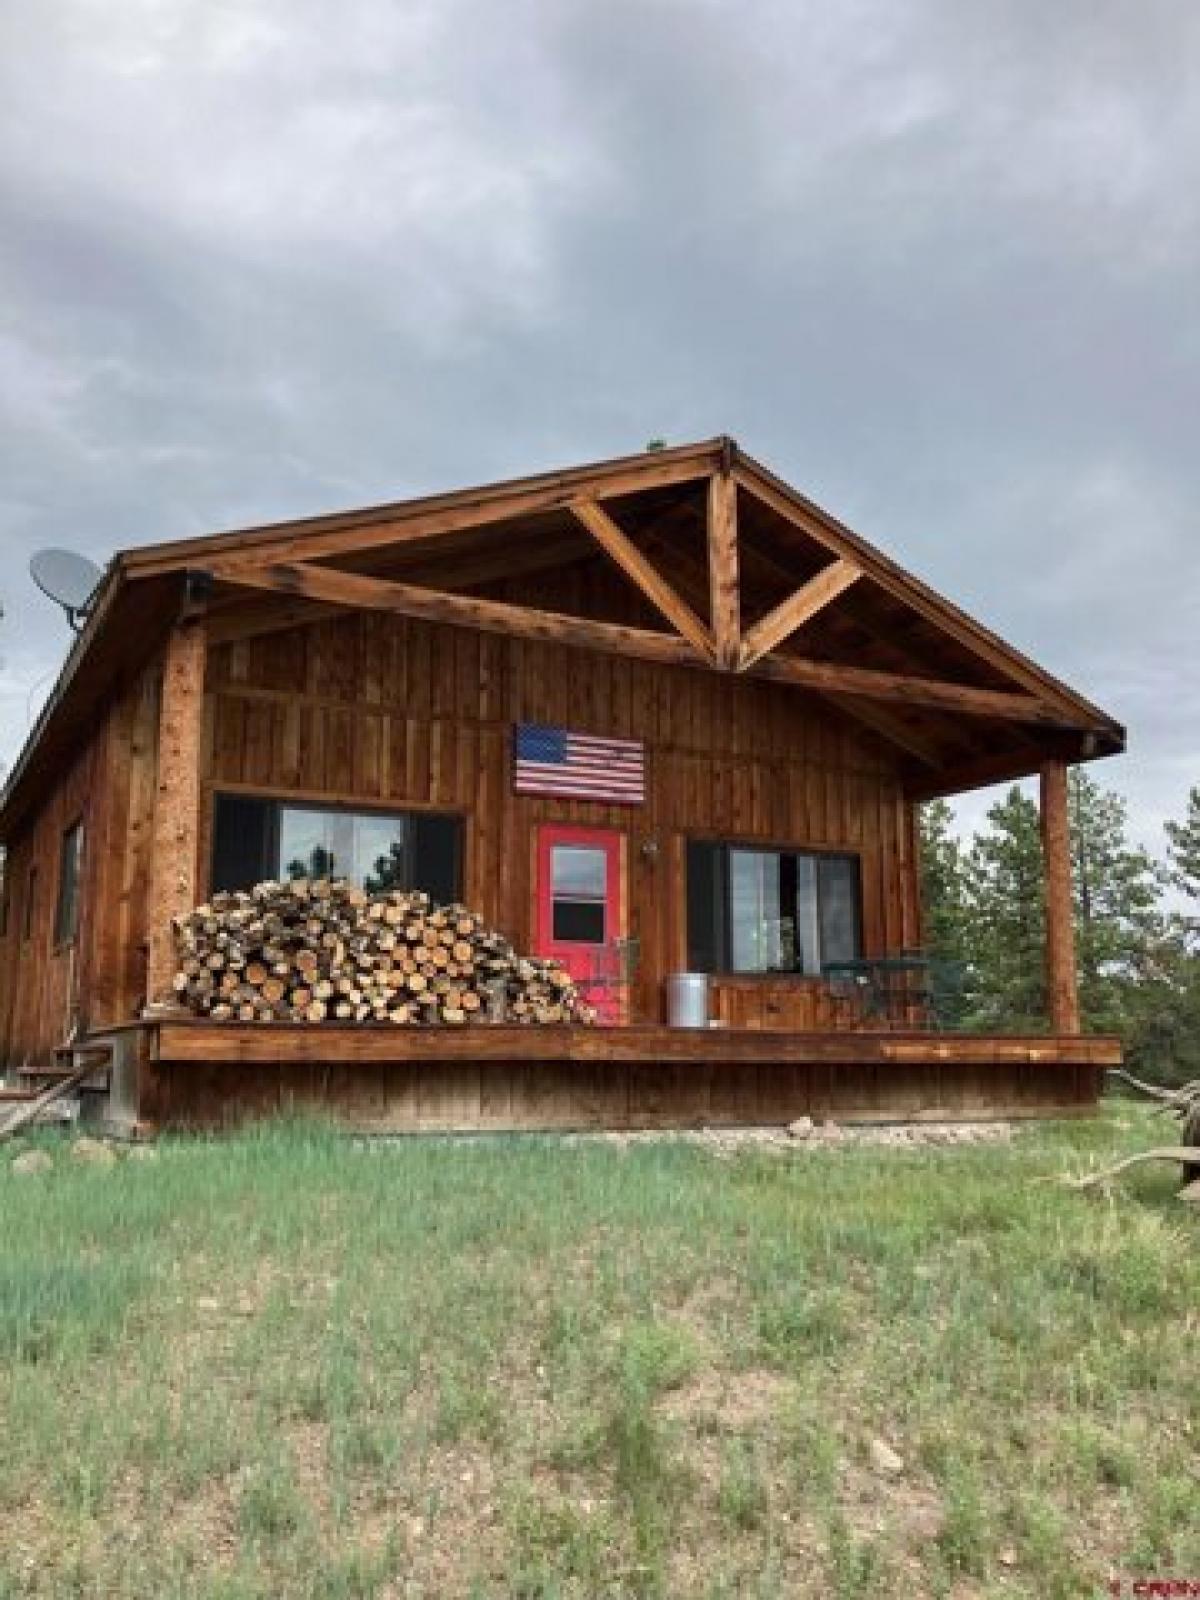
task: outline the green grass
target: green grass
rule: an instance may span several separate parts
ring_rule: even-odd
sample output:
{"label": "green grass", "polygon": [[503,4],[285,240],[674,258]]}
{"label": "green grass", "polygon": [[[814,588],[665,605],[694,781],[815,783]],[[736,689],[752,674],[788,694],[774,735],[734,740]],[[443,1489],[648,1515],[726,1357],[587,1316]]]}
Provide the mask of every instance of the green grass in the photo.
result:
{"label": "green grass", "polygon": [[[51,1139],[52,1173],[15,1178],[0,1151],[0,1600],[11,1596],[448,1597],[915,1595],[1095,1596],[1110,1575],[1200,1577],[1199,1218],[1174,1198],[1174,1170],[1140,1170],[1110,1197],[1074,1194],[1034,1179],[1157,1141],[1141,1113],[1125,1108],[1093,1123],[1034,1128],[1008,1146],[907,1149],[853,1147],[721,1160],[684,1142],[621,1146],[545,1139],[415,1140],[367,1148],[318,1125],[273,1126],[223,1141],[166,1141],[157,1160],[89,1169]],[[872,1463],[871,1440],[883,1439],[904,1458],[903,1472],[883,1475]]]}

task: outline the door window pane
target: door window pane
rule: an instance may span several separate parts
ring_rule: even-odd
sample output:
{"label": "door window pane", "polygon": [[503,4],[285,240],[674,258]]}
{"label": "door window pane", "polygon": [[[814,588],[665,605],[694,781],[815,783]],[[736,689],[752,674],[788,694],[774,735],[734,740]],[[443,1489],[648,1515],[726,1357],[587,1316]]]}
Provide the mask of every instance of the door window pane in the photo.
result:
{"label": "door window pane", "polygon": [[607,872],[607,854],[603,849],[571,845],[553,845],[552,850],[552,893],[556,895],[604,900],[606,894]]}
{"label": "door window pane", "polygon": [[586,846],[556,844],[551,847],[550,865],[553,939],[567,942],[602,944],[606,936],[606,904],[608,881],[608,854],[602,849]]}
{"label": "door window pane", "polygon": [[557,941],[600,945],[606,941],[606,909],[603,901],[593,901],[554,899],[552,909],[552,936]]}

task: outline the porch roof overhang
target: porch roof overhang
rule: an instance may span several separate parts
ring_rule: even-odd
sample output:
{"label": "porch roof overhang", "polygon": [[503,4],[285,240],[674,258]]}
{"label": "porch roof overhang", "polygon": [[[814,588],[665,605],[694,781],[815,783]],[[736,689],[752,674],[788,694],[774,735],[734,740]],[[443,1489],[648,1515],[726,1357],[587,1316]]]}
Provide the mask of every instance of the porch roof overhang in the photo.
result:
{"label": "porch roof overhang", "polygon": [[[0,838],[10,838],[118,685],[149,660],[181,618],[203,612],[215,643],[299,625],[347,608],[377,610],[658,661],[686,669],[746,673],[822,697],[891,749],[911,795],[922,799],[1025,776],[1049,760],[1084,761],[1125,749],[1121,725],[760,465],[726,436],[699,443],[435,496],[126,550],[114,557],[56,684],[0,796]],[[629,604],[619,615],[544,610],[509,598],[509,583],[558,568],[617,568],[628,582]]]}

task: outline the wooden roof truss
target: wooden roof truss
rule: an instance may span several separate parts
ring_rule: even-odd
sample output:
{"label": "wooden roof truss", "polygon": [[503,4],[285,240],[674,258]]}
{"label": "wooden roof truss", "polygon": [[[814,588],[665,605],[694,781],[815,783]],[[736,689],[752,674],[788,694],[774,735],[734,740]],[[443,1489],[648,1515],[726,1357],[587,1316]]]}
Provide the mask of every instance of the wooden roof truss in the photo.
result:
{"label": "wooden roof truss", "polygon": [[[880,734],[928,765],[936,760],[931,747],[894,712],[914,707],[1035,727],[1081,731],[1115,725],[1089,705],[736,451],[730,441],[718,441],[714,452],[674,453],[666,462],[652,455],[618,473],[598,472],[538,487],[514,486],[510,493],[455,497],[452,505],[417,503],[413,514],[312,529],[292,524],[274,535],[212,540],[203,569],[219,584],[330,608],[362,608],[660,662],[754,675],[836,698]],[[438,542],[464,530],[565,511],[633,585],[666,627],[631,626],[462,592],[459,585],[435,587],[329,564],[392,555],[405,546],[436,553]],[[1003,687],[809,656],[804,651],[805,628],[856,585],[875,584],[943,630],[1007,684]],[[685,593],[684,563],[670,556],[670,578],[619,523],[610,502],[649,489],[698,481],[707,483],[707,606]],[[828,559],[779,602],[747,624],[740,568],[739,493],[753,495],[814,544]]]}
{"label": "wooden roof truss", "polygon": [[[418,500],[134,549],[115,557],[82,632],[0,801],[4,816],[28,802],[32,773],[50,771],[112,676],[155,645],[175,616],[203,608],[212,645],[305,624],[352,608],[386,612],[663,663],[753,677],[793,686],[830,701],[893,749],[917,798],[1035,771],[1044,755],[1074,761],[1123,749],[1125,732],[1118,724],[763,468],[726,437],[696,444]],[[584,568],[622,573],[636,602],[614,613],[638,623],[514,602],[509,581]]]}

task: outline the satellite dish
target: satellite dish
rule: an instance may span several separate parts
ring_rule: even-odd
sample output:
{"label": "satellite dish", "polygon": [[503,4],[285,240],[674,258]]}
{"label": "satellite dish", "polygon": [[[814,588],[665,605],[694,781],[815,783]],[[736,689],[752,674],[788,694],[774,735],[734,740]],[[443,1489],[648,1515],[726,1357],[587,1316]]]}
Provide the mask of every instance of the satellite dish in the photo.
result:
{"label": "satellite dish", "polygon": [[87,616],[89,603],[102,577],[101,571],[92,561],[72,551],[53,548],[37,552],[30,560],[29,569],[33,581],[41,591],[63,608],[70,626],[78,631]]}

